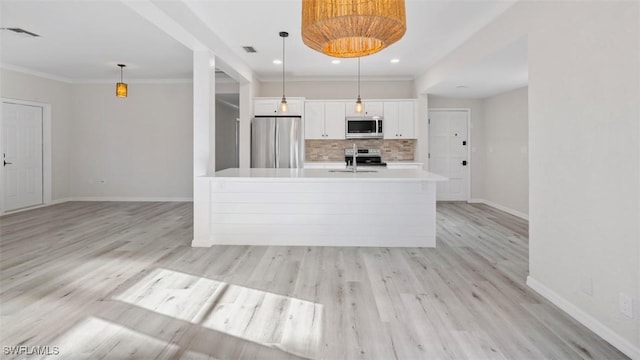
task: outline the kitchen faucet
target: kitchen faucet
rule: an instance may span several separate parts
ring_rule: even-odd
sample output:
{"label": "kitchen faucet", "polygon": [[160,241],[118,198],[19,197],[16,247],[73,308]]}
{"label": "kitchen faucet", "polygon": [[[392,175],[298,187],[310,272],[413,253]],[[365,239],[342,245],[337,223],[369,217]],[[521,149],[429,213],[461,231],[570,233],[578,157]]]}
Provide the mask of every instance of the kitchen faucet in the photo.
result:
{"label": "kitchen faucet", "polygon": [[357,160],[356,160],[358,152],[356,144],[354,142],[353,147],[353,152],[352,165],[353,173],[356,173],[357,171]]}

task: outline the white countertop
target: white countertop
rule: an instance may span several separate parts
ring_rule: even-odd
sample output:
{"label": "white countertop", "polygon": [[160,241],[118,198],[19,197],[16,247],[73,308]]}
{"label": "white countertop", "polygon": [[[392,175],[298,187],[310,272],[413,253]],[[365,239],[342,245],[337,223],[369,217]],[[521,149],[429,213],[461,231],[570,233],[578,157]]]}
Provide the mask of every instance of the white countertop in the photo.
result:
{"label": "white countertop", "polygon": [[337,172],[330,169],[306,169],[302,168],[294,169],[284,168],[278,169],[256,168],[231,168],[219,171],[212,176],[205,176],[215,180],[223,180],[234,179],[246,181],[280,181],[296,179],[302,181],[316,181],[320,179],[323,181],[359,181],[363,180],[370,181],[408,181],[412,182],[419,181],[444,181],[448,179],[442,176],[421,170],[411,169],[391,169],[371,167],[362,167],[362,170],[372,171],[376,172]]}

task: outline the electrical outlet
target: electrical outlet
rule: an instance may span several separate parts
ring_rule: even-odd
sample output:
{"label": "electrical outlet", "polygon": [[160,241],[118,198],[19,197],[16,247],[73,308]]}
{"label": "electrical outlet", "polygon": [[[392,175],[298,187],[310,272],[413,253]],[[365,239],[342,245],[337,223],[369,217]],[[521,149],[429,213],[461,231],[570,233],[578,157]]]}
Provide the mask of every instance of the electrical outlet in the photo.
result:
{"label": "electrical outlet", "polygon": [[593,286],[592,279],[590,278],[583,278],[580,284],[581,291],[586,294],[592,296],[593,294]]}
{"label": "electrical outlet", "polygon": [[628,295],[620,292],[619,297],[619,304],[620,312],[626,316],[630,318],[633,318],[633,310],[632,312],[633,303],[632,298]]}

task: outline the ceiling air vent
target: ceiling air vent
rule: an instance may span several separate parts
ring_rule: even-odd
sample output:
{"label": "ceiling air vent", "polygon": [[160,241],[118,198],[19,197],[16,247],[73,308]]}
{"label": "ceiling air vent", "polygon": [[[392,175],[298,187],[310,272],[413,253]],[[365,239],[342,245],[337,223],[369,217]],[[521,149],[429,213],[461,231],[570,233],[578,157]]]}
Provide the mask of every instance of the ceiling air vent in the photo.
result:
{"label": "ceiling air vent", "polygon": [[255,53],[257,52],[254,47],[250,46],[243,46],[243,49],[248,53]]}
{"label": "ceiling air vent", "polygon": [[24,35],[33,37],[37,37],[41,36],[37,34],[20,28],[0,28],[0,30],[6,30],[11,31],[20,35]]}

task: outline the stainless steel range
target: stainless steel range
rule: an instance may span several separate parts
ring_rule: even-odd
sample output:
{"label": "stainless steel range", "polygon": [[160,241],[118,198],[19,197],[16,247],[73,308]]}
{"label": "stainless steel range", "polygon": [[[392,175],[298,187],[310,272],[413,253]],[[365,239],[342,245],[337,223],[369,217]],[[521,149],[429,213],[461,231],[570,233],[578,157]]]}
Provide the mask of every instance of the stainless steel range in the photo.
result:
{"label": "stainless steel range", "polygon": [[[381,149],[356,149],[357,153],[356,158],[356,166],[370,166],[385,167],[388,165],[386,163],[381,161]],[[353,161],[354,153],[354,148],[346,148],[345,151],[345,161],[347,166],[351,166]]]}

